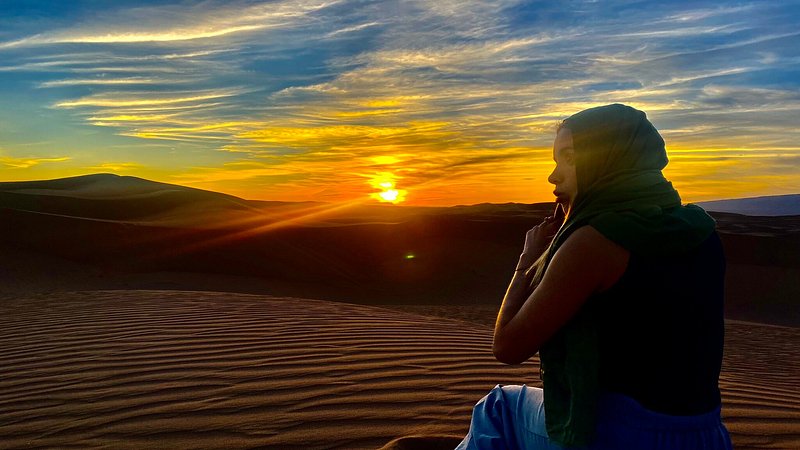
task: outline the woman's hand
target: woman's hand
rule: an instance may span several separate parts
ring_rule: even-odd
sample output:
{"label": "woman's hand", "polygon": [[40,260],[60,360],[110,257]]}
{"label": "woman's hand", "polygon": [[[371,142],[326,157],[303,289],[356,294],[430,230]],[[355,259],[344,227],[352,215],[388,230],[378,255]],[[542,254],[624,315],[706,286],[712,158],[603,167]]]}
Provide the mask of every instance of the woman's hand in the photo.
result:
{"label": "woman's hand", "polygon": [[549,246],[558,230],[564,222],[565,214],[562,204],[557,202],[556,208],[552,216],[547,216],[542,222],[531,229],[527,232],[523,251],[517,269],[526,269],[532,265],[542,254]]}

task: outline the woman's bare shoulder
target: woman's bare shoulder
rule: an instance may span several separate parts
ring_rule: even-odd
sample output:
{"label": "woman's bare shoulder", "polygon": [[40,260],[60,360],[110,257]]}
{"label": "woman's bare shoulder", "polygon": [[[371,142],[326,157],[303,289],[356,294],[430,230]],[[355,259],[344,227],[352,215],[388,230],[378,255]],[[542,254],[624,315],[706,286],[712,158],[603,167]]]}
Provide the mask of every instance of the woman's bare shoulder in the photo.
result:
{"label": "woman's bare shoulder", "polygon": [[570,235],[559,250],[565,260],[579,259],[583,261],[582,267],[586,267],[587,261],[596,272],[592,275],[599,278],[598,291],[603,291],[614,285],[622,276],[627,268],[631,253],[623,247],[609,239],[592,226],[586,225],[579,228]]}

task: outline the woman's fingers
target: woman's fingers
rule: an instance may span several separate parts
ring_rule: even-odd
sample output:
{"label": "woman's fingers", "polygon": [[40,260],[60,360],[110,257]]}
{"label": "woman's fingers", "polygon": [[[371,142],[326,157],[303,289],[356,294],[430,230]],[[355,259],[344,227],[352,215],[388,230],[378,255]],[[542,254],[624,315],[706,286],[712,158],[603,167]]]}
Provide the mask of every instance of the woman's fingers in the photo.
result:
{"label": "woman's fingers", "polygon": [[546,216],[544,219],[543,223],[550,224],[557,222],[561,222],[561,218],[552,216]]}

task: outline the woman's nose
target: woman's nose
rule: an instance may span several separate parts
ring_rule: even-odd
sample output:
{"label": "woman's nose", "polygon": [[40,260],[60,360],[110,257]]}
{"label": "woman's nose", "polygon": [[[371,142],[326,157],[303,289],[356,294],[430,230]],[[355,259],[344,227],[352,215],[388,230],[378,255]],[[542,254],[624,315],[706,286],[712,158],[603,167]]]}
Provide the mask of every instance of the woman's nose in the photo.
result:
{"label": "woman's nose", "polygon": [[556,174],[557,170],[555,168],[552,173],[548,176],[548,182],[555,185],[559,182],[558,181]]}

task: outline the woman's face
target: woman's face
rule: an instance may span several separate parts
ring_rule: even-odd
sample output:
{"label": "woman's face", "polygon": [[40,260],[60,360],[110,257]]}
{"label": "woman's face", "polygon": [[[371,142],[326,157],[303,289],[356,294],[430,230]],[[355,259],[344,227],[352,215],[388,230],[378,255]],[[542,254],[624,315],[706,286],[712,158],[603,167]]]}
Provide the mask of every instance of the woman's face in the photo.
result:
{"label": "woman's face", "polygon": [[556,196],[556,202],[561,203],[567,213],[570,209],[577,194],[577,181],[575,161],[575,152],[573,146],[572,132],[564,126],[558,132],[554,141],[553,154],[553,158],[556,163],[556,167],[548,178],[548,182],[555,185],[554,195]]}

